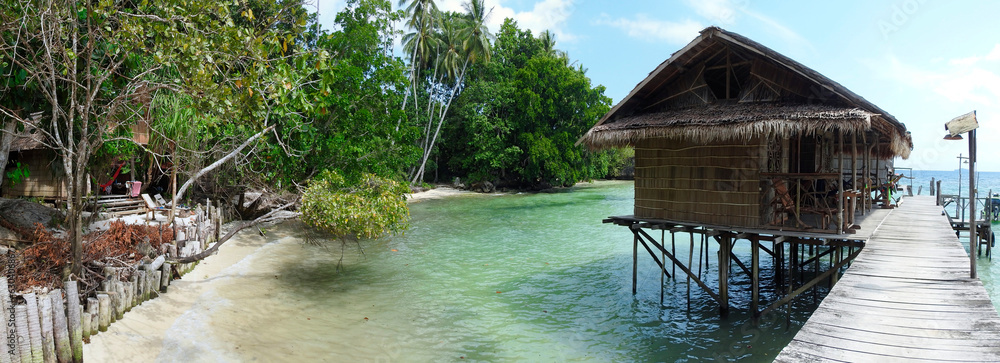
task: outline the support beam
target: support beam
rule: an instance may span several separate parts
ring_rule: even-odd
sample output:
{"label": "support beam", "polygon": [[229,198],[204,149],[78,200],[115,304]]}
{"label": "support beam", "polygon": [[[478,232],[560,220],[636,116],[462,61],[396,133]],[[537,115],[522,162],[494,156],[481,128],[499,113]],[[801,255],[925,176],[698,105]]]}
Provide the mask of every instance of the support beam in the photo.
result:
{"label": "support beam", "polygon": [[709,295],[718,302],[721,302],[719,295],[712,290],[702,281],[696,277],[688,267],[678,261],[674,255],[665,252],[665,248],[657,242],[647,233],[641,229],[634,229],[633,232],[636,236],[641,236],[643,242],[647,241],[665,253],[667,258],[671,259],[687,276],[701,287]]}
{"label": "support beam", "polygon": [[806,291],[817,283],[829,277],[833,273],[858,256],[861,252],[860,249],[849,255],[847,259],[838,263],[833,269],[828,270],[814,278],[810,281],[787,295],[781,299],[773,303],[768,307],[759,313],[758,316],[763,316],[777,308],[792,301],[797,296]]}

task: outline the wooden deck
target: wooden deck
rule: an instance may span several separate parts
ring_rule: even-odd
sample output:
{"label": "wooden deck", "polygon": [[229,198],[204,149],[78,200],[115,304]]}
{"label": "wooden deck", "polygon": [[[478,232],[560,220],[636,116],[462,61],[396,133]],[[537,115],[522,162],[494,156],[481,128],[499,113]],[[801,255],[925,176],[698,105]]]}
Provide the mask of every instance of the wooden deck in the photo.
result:
{"label": "wooden deck", "polygon": [[932,197],[906,197],[902,206],[894,210],[876,231],[862,252],[802,328],[774,361],[781,362],[823,361],[1000,361],[1000,318],[981,282],[970,278],[970,263],[968,255]]}

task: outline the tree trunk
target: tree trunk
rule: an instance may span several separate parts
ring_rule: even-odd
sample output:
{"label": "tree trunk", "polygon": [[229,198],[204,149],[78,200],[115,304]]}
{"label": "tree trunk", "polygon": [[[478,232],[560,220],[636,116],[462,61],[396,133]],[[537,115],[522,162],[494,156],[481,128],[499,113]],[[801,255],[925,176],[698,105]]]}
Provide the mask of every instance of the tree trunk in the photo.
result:
{"label": "tree trunk", "polygon": [[0,187],[3,183],[4,173],[1,171],[5,169],[8,162],[9,153],[17,123],[15,120],[7,120],[3,128],[3,133],[0,137]]}
{"label": "tree trunk", "polygon": [[[273,124],[249,138],[230,153],[206,167],[197,172],[183,184],[179,190],[172,196],[172,205],[177,205],[178,202],[190,186],[199,178],[222,165],[237,155],[254,141],[264,136],[268,132],[274,129]],[[176,163],[174,163],[174,167],[176,170]]]}
{"label": "tree trunk", "polygon": [[426,163],[429,157],[438,136],[448,110],[464,78],[467,66],[469,62],[467,58],[463,66],[461,74],[452,91],[447,103],[441,111],[439,121],[433,137],[425,150],[421,164],[414,178],[410,183],[415,185],[418,181],[422,181]]}
{"label": "tree trunk", "polygon": [[289,219],[297,217],[299,213],[286,216],[277,216],[277,212],[284,210],[296,204],[297,201],[283,205],[252,221],[244,222],[220,238],[209,248],[198,254],[168,261],[172,264],[181,264],[199,261],[215,253],[221,246],[224,243],[230,239],[241,230],[255,226],[259,224]]}

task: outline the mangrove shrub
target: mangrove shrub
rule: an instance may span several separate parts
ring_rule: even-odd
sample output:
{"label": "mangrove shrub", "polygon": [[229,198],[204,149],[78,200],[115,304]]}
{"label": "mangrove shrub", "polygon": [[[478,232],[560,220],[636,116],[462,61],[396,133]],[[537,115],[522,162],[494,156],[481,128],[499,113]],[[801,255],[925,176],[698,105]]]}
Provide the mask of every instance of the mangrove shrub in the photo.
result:
{"label": "mangrove shrub", "polygon": [[302,195],[302,220],[308,225],[341,239],[372,239],[401,232],[408,227],[409,212],[404,194],[408,192],[408,188],[398,182],[369,174],[363,174],[358,180],[350,181],[334,171],[327,170],[311,182]]}

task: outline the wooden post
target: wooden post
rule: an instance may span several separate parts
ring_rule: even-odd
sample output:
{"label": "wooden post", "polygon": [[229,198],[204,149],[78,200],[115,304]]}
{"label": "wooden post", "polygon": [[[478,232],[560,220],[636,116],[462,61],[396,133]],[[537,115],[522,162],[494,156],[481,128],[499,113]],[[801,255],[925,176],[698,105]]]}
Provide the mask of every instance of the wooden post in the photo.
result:
{"label": "wooden post", "polygon": [[[833,265],[836,265],[840,263],[842,259],[843,247],[841,246],[837,246],[835,252],[833,260]],[[833,274],[831,278],[832,286],[835,286],[839,279],[839,271]]]}
{"label": "wooden post", "polygon": [[116,320],[122,319],[126,309],[126,297],[125,288],[124,284],[116,279],[113,285],[115,289],[116,299],[115,298],[116,304]]}
{"label": "wooden post", "polygon": [[90,329],[90,335],[92,336],[97,334],[99,330],[99,302],[97,298],[93,297],[87,297],[87,313],[91,316]]}
{"label": "wooden post", "polygon": [[53,318],[52,303],[47,294],[43,293],[35,296],[38,300],[38,304],[41,328],[43,361],[47,363],[52,363],[56,362],[54,337],[53,328]]}
{"label": "wooden post", "polygon": [[838,234],[846,233],[845,218],[845,196],[843,187],[844,181],[844,172],[843,143],[843,130],[838,131],[838,154],[839,158],[838,167],[837,190],[837,204],[838,211],[837,216]]}
{"label": "wooden post", "polygon": [[[672,229],[671,233],[672,239],[672,255],[677,257],[676,250],[675,232]],[[676,263],[674,263],[672,259],[671,261],[672,269],[672,273],[671,275],[674,280],[676,280]]]}
{"label": "wooden post", "polygon": [[[91,316],[90,312],[82,311],[82,306],[80,314],[81,320],[80,324],[81,326],[81,344],[83,340],[89,340],[91,335]],[[82,346],[81,348],[81,359],[82,357]]]}
{"label": "wooden post", "polygon": [[44,361],[43,350],[41,320],[39,314],[37,295],[34,292],[22,295],[26,302],[28,322],[28,327],[29,337],[31,341],[31,352],[32,360],[36,362]]}
{"label": "wooden post", "polygon": [[170,275],[171,269],[171,263],[164,263],[161,267],[161,279],[159,285],[159,291],[164,293],[167,292],[170,280],[171,274]]}
{"label": "wooden post", "polygon": [[760,248],[759,243],[759,235],[753,235],[750,237],[751,247],[751,287],[752,291],[751,306],[751,311],[754,317],[756,317],[758,312],[759,294],[759,252]]}
{"label": "wooden post", "polygon": [[146,278],[146,271],[140,268],[137,272],[138,277],[137,280],[137,289],[138,303],[140,304],[148,299],[146,292],[145,286]]}
{"label": "wooden post", "polygon": [[717,265],[719,273],[719,295],[721,303],[720,304],[720,316],[727,317],[729,308],[728,303],[729,299],[728,294],[728,282],[729,250],[730,246],[729,241],[730,237],[728,235],[724,235],[721,240],[719,254],[718,253],[719,260]]}
{"label": "wooden post", "polygon": [[72,350],[72,360],[75,362],[82,362],[83,333],[82,318],[80,313],[81,309],[77,281],[73,280],[63,282],[67,292],[66,293],[68,316],[69,337]]}
{"label": "wooden post", "polygon": [[162,279],[161,277],[162,275],[161,271],[157,270],[152,272],[150,279],[150,288],[152,297],[157,297],[159,294],[159,286]]}
{"label": "wooden post", "polygon": [[111,303],[109,295],[104,293],[99,293],[97,297],[99,309],[98,314],[99,314],[98,321],[99,325],[98,326],[99,331],[103,332],[106,331],[111,321],[111,314],[110,305]]}
{"label": "wooden post", "polygon": [[[638,235],[634,233],[633,244],[633,253],[632,288],[632,294],[635,295],[637,291],[637,255]],[[637,226],[633,226],[633,228],[638,228]]]}
{"label": "wooden post", "polygon": [[977,192],[976,188],[975,179],[976,147],[976,130],[974,129],[968,132],[969,138],[969,214],[970,238],[969,236],[970,265],[970,275],[972,279],[976,279],[977,275],[976,258],[978,246],[977,232],[978,226],[976,212],[976,196]]}
{"label": "wooden post", "polygon": [[941,204],[941,193],[942,195],[941,188],[941,180],[938,180],[936,183],[937,194],[936,201],[936,205],[940,206]]}
{"label": "wooden post", "polygon": [[[661,271],[660,278],[661,276],[660,293],[660,303],[662,307],[664,297],[664,287],[666,271],[665,265],[666,261],[665,256],[665,248],[660,249],[661,253],[660,259],[661,263]],[[665,230],[661,230],[661,246],[665,246]]]}

